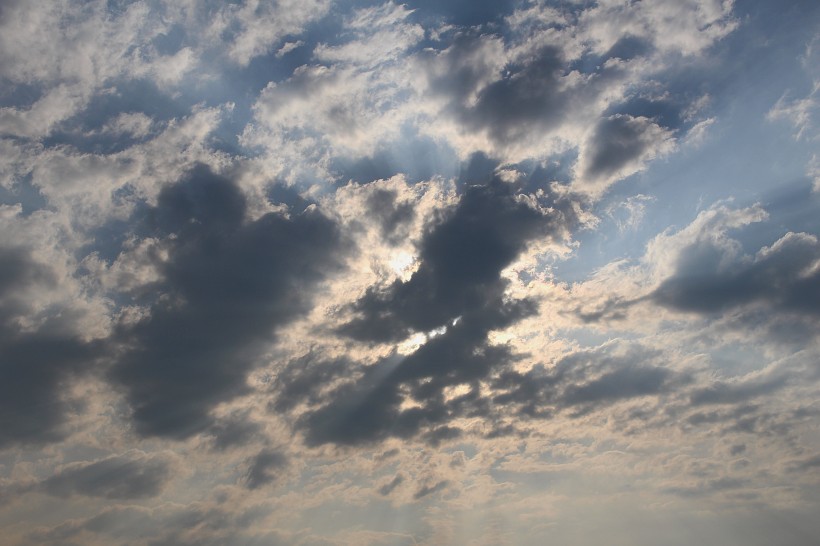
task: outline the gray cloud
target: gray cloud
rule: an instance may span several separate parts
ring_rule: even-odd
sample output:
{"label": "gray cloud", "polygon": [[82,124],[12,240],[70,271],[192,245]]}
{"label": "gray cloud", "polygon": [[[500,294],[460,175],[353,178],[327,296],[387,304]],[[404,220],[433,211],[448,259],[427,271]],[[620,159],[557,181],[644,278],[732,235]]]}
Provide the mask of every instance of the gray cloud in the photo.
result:
{"label": "gray cloud", "polygon": [[351,321],[339,330],[343,333],[358,340],[380,342],[404,339],[413,331],[429,331],[447,324],[458,317],[475,318],[482,321],[501,322],[513,321],[532,312],[532,302],[520,301],[506,304],[501,301],[506,284],[500,277],[501,270],[512,262],[532,239],[561,236],[573,220],[569,212],[558,209],[547,216],[514,196],[509,187],[496,180],[491,185],[470,187],[464,193],[457,207],[428,231],[420,245],[420,266],[408,282],[395,281],[386,291],[371,289],[352,308],[362,316]]}
{"label": "gray cloud", "polygon": [[566,116],[571,95],[562,90],[561,78],[565,73],[565,64],[560,50],[553,47],[546,47],[530,58],[507,66],[499,79],[490,60],[476,54],[476,49],[487,48],[491,38],[484,35],[468,34],[459,35],[448,49],[438,55],[431,65],[437,68],[438,75],[433,75],[431,82],[433,91],[451,99],[449,111],[468,128],[474,131],[485,131],[498,144],[507,144],[530,137],[536,133],[558,125]]}
{"label": "gray cloud", "polygon": [[302,402],[313,406],[321,402],[321,390],[338,378],[345,377],[349,379],[358,371],[356,366],[346,359],[326,360],[315,354],[310,353],[301,357],[291,360],[277,373],[275,386],[276,398],[271,403],[271,409],[280,412],[285,412],[291,410]]}
{"label": "gray cloud", "polygon": [[561,92],[560,79],[564,72],[564,64],[559,50],[555,48],[545,48],[534,58],[519,66],[511,66],[506,74],[501,79],[491,83],[479,91],[475,106],[458,108],[459,116],[473,129],[486,129],[491,137],[498,143],[505,143],[530,137],[534,133],[555,126],[563,120],[567,112],[566,106],[571,96]]}
{"label": "gray cloud", "polygon": [[426,485],[422,487],[414,493],[413,498],[417,500],[438,492],[446,488],[449,484],[449,480],[443,480],[431,485]]}
{"label": "gray cloud", "polygon": [[397,474],[391,481],[385,484],[378,488],[379,495],[385,496],[389,495],[392,491],[402,483],[403,483],[404,479],[403,475]]}
{"label": "gray cloud", "polygon": [[647,118],[628,115],[614,115],[599,121],[588,144],[589,152],[589,157],[582,176],[593,179],[610,177],[631,163],[639,159],[649,150],[656,146],[655,137],[650,134],[650,129],[656,126]]}
{"label": "gray cloud", "polygon": [[218,450],[225,450],[237,446],[245,445],[253,440],[262,436],[262,429],[261,425],[250,420],[247,412],[234,412],[228,416],[219,419],[208,429],[208,433],[212,436],[214,448]]}
{"label": "gray cloud", "polygon": [[379,221],[383,237],[391,241],[397,242],[406,237],[406,232],[402,232],[402,227],[406,226],[415,216],[415,211],[412,204],[407,202],[397,202],[397,195],[395,191],[384,189],[377,189],[368,196],[367,203],[369,210]]}
{"label": "gray cloud", "polygon": [[150,315],[135,325],[122,328],[117,337],[125,350],[111,371],[110,378],[122,388],[132,409],[137,433],[181,438],[205,430],[213,423],[209,413],[214,406],[247,391],[245,376],[254,366],[261,344],[271,340],[276,329],[308,309],[311,285],[340,267],[341,236],[335,224],[313,209],[295,212],[289,217],[271,213],[253,221],[245,221],[245,198],[229,180],[212,174],[206,167],[198,167],[184,180],[162,191],[157,206],[148,210],[143,223],[147,233],[170,241],[169,259],[159,265],[165,278],[155,288],[161,296],[152,306]]}
{"label": "gray cloud", "polygon": [[744,403],[756,397],[770,395],[785,387],[788,383],[789,377],[784,374],[778,374],[770,377],[763,377],[742,381],[731,382],[719,381],[709,386],[694,390],[691,395],[691,404],[695,406],[717,404],[729,404]]}
{"label": "gray cloud", "polygon": [[624,35],[616,42],[611,47],[603,56],[606,59],[619,59],[627,61],[637,57],[643,56],[652,51],[652,44],[644,38],[632,35]]}
{"label": "gray cloud", "polygon": [[797,473],[816,472],[820,467],[820,454],[792,461],[788,464],[787,469],[788,472]]}
{"label": "gray cloud", "polygon": [[673,374],[669,370],[657,367],[646,367],[638,365],[618,369],[608,372],[593,380],[580,384],[569,386],[564,393],[564,401],[570,405],[582,405],[599,403],[655,394],[662,392]]}
{"label": "gray cloud", "polygon": [[754,303],[760,303],[773,310],[812,316],[820,315],[820,269],[812,265],[820,258],[820,246],[815,236],[802,233],[789,233],[770,247],[763,249],[753,257],[727,255],[726,249],[708,240],[701,240],[684,249],[678,260],[676,271],[650,295],[657,304],[678,310],[707,314],[720,312]]}
{"label": "gray cloud", "polygon": [[[428,230],[420,244],[420,267],[407,282],[396,281],[383,292],[372,288],[352,308],[359,316],[340,328],[341,333],[359,341],[388,342],[404,339],[413,332],[426,332],[444,328],[415,352],[405,357],[393,355],[370,367],[352,367],[351,372],[358,378],[336,388],[322,407],[302,416],[300,420],[309,444],[333,443],[350,444],[380,440],[390,436],[409,437],[425,431],[428,442],[435,443],[458,436],[459,430],[445,426],[455,416],[487,413],[478,394],[478,382],[493,370],[515,359],[508,347],[490,345],[486,336],[492,330],[505,328],[534,313],[538,305],[532,300],[509,300],[503,296],[508,283],[500,277],[501,270],[512,262],[534,238],[559,237],[571,221],[557,209],[546,215],[512,194],[511,188],[496,180],[487,186],[474,186],[466,190],[457,206]],[[460,384],[472,385],[468,394],[445,401],[443,392],[446,387]],[[408,396],[424,403],[419,407],[401,410],[401,402]],[[288,380],[281,396],[286,400],[292,395],[293,380]],[[327,373],[326,363],[312,375]]]}
{"label": "gray cloud", "polygon": [[619,401],[645,396],[654,396],[673,392],[691,380],[687,377],[657,364],[661,357],[660,353],[635,345],[619,351],[614,347],[603,346],[592,350],[579,351],[562,358],[549,368],[539,364],[527,372],[508,371],[501,374],[493,381],[496,393],[492,402],[517,408],[518,413],[525,416],[544,418],[563,411],[571,411],[571,415],[578,416],[606,407]]}
{"label": "gray cloud", "polygon": [[255,489],[271,483],[277,479],[276,471],[283,469],[287,464],[287,458],[281,453],[277,451],[266,449],[257,454],[251,461],[246,477],[246,486],[250,489]]}
{"label": "gray cloud", "polygon": [[161,454],[134,456],[127,454],[88,463],[75,464],[65,468],[55,475],[41,482],[38,488],[51,495],[64,498],[74,495],[80,495],[110,499],[135,499],[155,497],[160,494],[172,476],[173,464],[170,458]]}
{"label": "gray cloud", "polygon": [[57,276],[49,266],[36,262],[28,251],[17,247],[0,247],[0,356],[0,413],[2,417],[0,429],[0,448],[20,443],[39,443],[57,440],[62,437],[61,426],[67,417],[76,411],[64,388],[67,381],[90,369],[95,360],[100,357],[102,348],[98,342],[85,342],[64,333],[63,322],[73,320],[70,311],[48,315],[35,331],[22,331],[17,322],[29,315],[31,304],[29,299],[42,289],[51,289],[56,286]]}

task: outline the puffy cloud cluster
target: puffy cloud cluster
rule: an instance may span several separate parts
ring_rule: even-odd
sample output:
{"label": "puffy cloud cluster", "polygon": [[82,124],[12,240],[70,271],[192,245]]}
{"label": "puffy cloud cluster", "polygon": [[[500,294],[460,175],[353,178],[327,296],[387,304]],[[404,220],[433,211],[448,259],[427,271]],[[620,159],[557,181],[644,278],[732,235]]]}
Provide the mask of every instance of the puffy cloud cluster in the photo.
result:
{"label": "puffy cloud cluster", "polygon": [[[661,532],[688,542],[807,545],[816,534],[819,367],[820,255],[816,155],[816,25],[820,12],[811,1],[780,9],[763,0],[743,3],[718,0],[655,1],[363,2],[244,0],[235,2],[67,1],[1,3],[0,10],[0,529],[10,544],[542,544],[546,542],[655,544]],[[581,518],[602,528],[578,538]],[[640,531],[623,525],[637,518],[651,523]],[[772,517],[795,523],[762,528]],[[743,149],[775,151],[757,158]]]}

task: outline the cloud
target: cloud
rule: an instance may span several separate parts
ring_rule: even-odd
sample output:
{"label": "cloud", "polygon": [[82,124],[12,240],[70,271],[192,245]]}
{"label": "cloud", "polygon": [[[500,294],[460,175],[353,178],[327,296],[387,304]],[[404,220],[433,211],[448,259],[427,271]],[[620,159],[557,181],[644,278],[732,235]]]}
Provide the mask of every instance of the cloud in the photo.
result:
{"label": "cloud", "polygon": [[247,412],[241,412],[237,411],[230,414],[215,421],[207,432],[212,436],[214,448],[218,450],[226,450],[233,447],[238,447],[247,445],[255,439],[262,437],[262,426],[258,423],[251,421]]}
{"label": "cloud", "polygon": [[380,222],[382,234],[386,239],[396,241],[401,239],[404,234],[401,229],[415,216],[415,211],[412,204],[408,202],[401,203],[397,201],[397,192],[389,189],[377,189],[368,198],[369,212],[375,216]]}
{"label": "cloud", "polygon": [[308,310],[311,286],[339,268],[343,244],[336,225],[312,207],[287,216],[271,212],[253,221],[246,220],[247,201],[232,182],[199,165],[182,181],[161,191],[156,206],[145,211],[141,229],[152,236],[166,239],[168,258],[157,265],[164,279],[154,286],[159,298],[152,304],[148,316],[133,325],[123,326],[117,335],[122,353],[108,375],[124,392],[131,407],[138,434],[183,438],[207,429],[213,421],[209,410],[248,391],[245,375],[256,366],[262,346],[273,339],[276,329]]}
{"label": "cloud", "polygon": [[281,453],[277,451],[267,449],[260,452],[252,459],[246,477],[246,485],[249,489],[253,490],[268,484],[276,480],[277,476],[276,471],[280,470],[287,465],[287,458]]}
{"label": "cloud", "polygon": [[132,452],[119,456],[115,456],[89,463],[77,463],[66,466],[53,476],[41,482],[37,488],[51,495],[63,498],[79,495],[116,500],[131,500],[155,497],[161,493],[171,479],[177,459],[161,452],[149,455],[139,452]]}
{"label": "cloud", "polygon": [[[137,78],[145,74],[154,74],[161,83],[175,84],[180,78],[168,76],[189,69],[190,61],[179,55],[169,56],[158,55],[148,44],[165,29],[162,21],[146,5],[137,3],[120,10],[107,10],[105,3],[91,2],[82,4],[36,2],[32,4],[10,5],[4,12],[2,27],[2,74],[5,80],[17,88],[32,86],[39,91],[39,97],[29,105],[10,106],[0,109],[0,133],[24,138],[41,139],[85,108],[92,96],[111,80],[121,77]],[[135,48],[142,53],[134,55]]]}
{"label": "cloud", "polygon": [[391,481],[385,484],[378,488],[379,495],[385,496],[389,495],[395,489],[404,482],[404,478],[401,474],[397,474]]}
{"label": "cloud", "polygon": [[507,56],[502,40],[497,37],[467,33],[456,37],[450,46],[425,61],[431,91],[447,98],[449,102],[447,109],[469,130],[487,132],[492,141],[501,147],[545,131],[559,124],[567,113],[569,95],[565,93],[565,64],[560,50],[553,47],[546,47],[532,56],[506,66]]}
{"label": "cloud", "polygon": [[513,407],[521,416],[540,417],[550,417],[560,412],[570,411],[573,416],[578,416],[602,409],[621,401],[673,392],[690,380],[685,375],[664,366],[661,354],[649,348],[636,344],[617,344],[611,343],[592,349],[576,351],[561,358],[551,365],[538,364],[527,372],[511,371],[504,372],[494,379],[493,403]]}
{"label": "cloud", "polygon": [[72,379],[89,370],[101,354],[101,345],[97,342],[88,342],[65,331],[61,321],[75,318],[67,308],[64,316],[47,315],[34,324],[28,324],[36,307],[36,292],[52,290],[58,282],[56,272],[50,267],[35,260],[27,249],[16,247],[0,247],[0,355],[0,407],[3,417],[3,425],[0,429],[0,449],[19,443],[41,443],[62,438],[61,426],[73,411],[67,385]]}
{"label": "cloud", "polygon": [[771,376],[753,377],[742,380],[729,382],[719,381],[707,387],[699,388],[692,392],[690,401],[693,406],[721,404],[731,404],[744,403],[756,397],[771,395],[786,386],[790,376],[785,374],[775,374]]}
{"label": "cloud", "polygon": [[427,332],[444,326],[456,319],[472,320],[472,315],[484,315],[489,322],[494,314],[499,318],[510,312],[510,318],[519,313],[527,314],[525,301],[500,305],[505,285],[499,273],[525,249],[528,242],[538,238],[562,237],[572,218],[557,210],[543,212],[529,205],[525,200],[517,198],[503,182],[496,181],[488,185],[468,188],[451,214],[426,234],[420,245],[418,269],[407,282],[396,281],[384,291],[372,287],[352,308],[359,316],[339,329],[344,334],[363,341],[396,341],[406,338],[413,332]]}
{"label": "cloud", "polygon": [[648,118],[616,114],[598,122],[581,156],[578,168],[579,178],[577,182],[581,187],[590,191],[597,191],[608,186],[614,181],[624,178],[642,169],[647,161],[661,154],[668,153],[674,147],[674,141],[670,132]]}
{"label": "cloud", "polygon": [[[334,387],[320,407],[303,414],[299,421],[309,444],[335,443],[350,444],[371,442],[391,436],[410,437],[424,431],[426,440],[434,443],[459,436],[460,430],[447,425],[460,415],[484,413],[476,383],[516,358],[507,346],[490,344],[489,331],[504,329],[533,314],[538,307],[534,300],[508,298],[505,294],[508,283],[500,273],[518,257],[531,241],[562,237],[574,218],[559,207],[541,210],[512,191],[512,187],[497,180],[486,186],[472,186],[465,191],[457,205],[426,231],[419,245],[419,267],[407,281],[397,280],[383,289],[371,288],[350,308],[356,316],[337,330],[344,336],[371,343],[399,342],[416,333],[424,333],[426,341],[408,356],[393,354],[370,366],[355,365],[344,367],[323,363],[304,373],[315,379],[345,370],[357,378]],[[294,384],[310,384],[286,379],[279,404],[289,407]],[[470,385],[464,394],[448,398],[446,389],[460,385]]]}
{"label": "cloud", "polygon": [[326,0],[295,1],[291,0],[279,0],[267,2],[251,1],[243,2],[238,5],[225,6],[210,15],[214,18],[214,26],[229,34],[227,53],[230,59],[242,65],[246,65],[255,57],[269,53],[272,47],[287,37],[298,34],[310,23],[322,17],[329,11],[331,3]]}
{"label": "cloud", "polygon": [[416,500],[418,500],[443,490],[449,485],[449,480],[443,480],[431,485],[426,485],[422,487],[414,493],[413,498]]}
{"label": "cloud", "polygon": [[806,138],[813,141],[817,138],[815,117],[820,106],[820,81],[815,81],[810,93],[802,99],[788,100],[787,94],[782,95],[777,102],[767,114],[767,119],[771,121],[783,119],[788,120],[795,127],[794,139],[799,140]]}
{"label": "cloud", "polygon": [[715,313],[753,304],[762,304],[774,311],[795,313],[816,316],[820,309],[820,245],[814,235],[803,233],[788,233],[768,247],[763,247],[753,256],[726,254],[725,249],[705,239],[683,249],[678,259],[676,271],[661,283],[651,296],[656,303],[676,310],[704,313]]}
{"label": "cloud", "polygon": [[817,178],[811,158],[817,99],[810,52],[818,11],[809,0],[785,8],[768,1],[685,0],[565,2],[207,0],[0,2],[0,457],[0,532],[8,544],[179,544],[572,543],[580,528],[596,530],[587,540],[646,544],[697,529],[706,543],[806,544],[814,537],[817,469],[819,263],[815,203],[804,174]]}

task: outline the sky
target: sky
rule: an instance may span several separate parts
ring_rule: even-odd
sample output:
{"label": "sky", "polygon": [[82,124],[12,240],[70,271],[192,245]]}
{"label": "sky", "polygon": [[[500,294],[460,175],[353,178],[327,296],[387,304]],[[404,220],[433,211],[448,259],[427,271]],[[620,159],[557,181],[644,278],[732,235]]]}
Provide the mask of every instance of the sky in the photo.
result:
{"label": "sky", "polygon": [[820,541],[820,80],[820,3],[813,0],[337,0],[1,0],[0,5],[0,534],[8,545],[390,545],[649,545],[810,546]]}

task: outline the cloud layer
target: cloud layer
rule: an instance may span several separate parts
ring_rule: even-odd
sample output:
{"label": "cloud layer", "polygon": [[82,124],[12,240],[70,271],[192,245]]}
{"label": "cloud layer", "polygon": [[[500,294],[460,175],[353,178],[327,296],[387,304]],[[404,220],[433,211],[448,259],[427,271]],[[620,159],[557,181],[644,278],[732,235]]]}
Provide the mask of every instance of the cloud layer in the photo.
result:
{"label": "cloud layer", "polygon": [[820,532],[817,523],[820,272],[817,105],[820,8],[813,2],[654,1],[362,2],[245,0],[238,1],[3,2],[0,12],[0,529],[9,544],[579,544],[706,543],[808,546]]}

